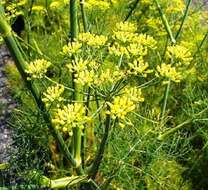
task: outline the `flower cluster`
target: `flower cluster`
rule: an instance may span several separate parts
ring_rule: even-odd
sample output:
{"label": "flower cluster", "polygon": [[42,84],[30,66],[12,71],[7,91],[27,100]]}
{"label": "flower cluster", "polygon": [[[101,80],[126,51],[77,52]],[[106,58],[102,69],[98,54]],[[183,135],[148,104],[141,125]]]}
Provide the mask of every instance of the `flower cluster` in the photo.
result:
{"label": "flower cluster", "polygon": [[86,8],[90,10],[95,9],[95,8],[101,10],[101,11],[105,11],[110,8],[110,3],[105,1],[95,0],[87,0],[85,3]]}
{"label": "flower cluster", "polygon": [[143,96],[142,98],[142,93],[140,88],[134,87],[128,87],[124,88],[124,93],[131,101],[136,102],[143,102],[144,100]]}
{"label": "flower cluster", "polygon": [[55,10],[62,8],[63,8],[64,4],[64,2],[62,1],[56,1],[58,0],[51,2],[50,6],[49,4],[50,9]]}
{"label": "flower cluster", "polygon": [[40,5],[35,5],[32,7],[32,11],[35,12],[43,12],[41,13],[46,12],[46,10],[44,6]]}
{"label": "flower cluster", "polygon": [[84,60],[81,58],[79,59],[75,59],[77,60],[72,61],[72,64],[68,64],[66,65],[70,72],[73,73],[74,71],[75,75],[75,82],[79,84],[84,86],[85,85],[90,86],[94,83],[96,79],[96,75],[94,69],[96,69],[98,67],[96,63],[94,61]]}
{"label": "flower cluster", "polygon": [[[179,81],[183,78],[182,77],[181,73],[176,71],[176,68],[172,66],[169,64],[162,63],[160,67],[158,64],[157,69],[156,77],[157,76],[161,76],[167,78],[165,79],[170,79],[175,82],[181,82]],[[166,83],[167,83],[167,81],[163,82]]]}
{"label": "flower cluster", "polygon": [[140,74],[146,77],[148,73],[150,73],[153,71],[148,69],[149,65],[145,60],[145,58],[148,54],[148,50],[151,49],[155,49],[157,44],[155,40],[151,36],[144,34],[140,34],[136,33],[137,29],[135,24],[134,23],[126,22],[122,22],[117,24],[113,32],[112,39],[113,37],[114,42],[112,46],[108,47],[109,53],[111,55],[118,57],[124,56],[128,62],[124,65],[126,68],[126,73],[131,75],[131,74],[135,75]]}
{"label": "flower cluster", "polygon": [[108,50],[109,48],[109,54],[120,57],[120,56],[124,55],[128,57],[129,57],[129,54],[127,48],[123,46],[121,46],[117,43],[113,44],[115,45],[109,47]]}
{"label": "flower cluster", "polygon": [[84,43],[85,43],[89,46],[98,48],[104,46],[106,43],[108,39],[107,37],[102,35],[98,35],[87,32],[88,33],[80,33],[79,36],[79,40]]}
{"label": "flower cluster", "polygon": [[133,61],[133,63],[128,63],[129,69],[127,72],[129,74],[137,75],[140,74],[144,76],[145,77],[147,77],[147,74],[152,72],[152,70],[148,69],[149,65],[147,62],[143,62],[145,61],[141,58],[139,59],[138,57],[138,59]]}
{"label": "flower cluster", "polygon": [[69,104],[67,105],[62,108],[58,108],[54,114],[54,116],[52,120],[53,125],[58,129],[64,132],[69,132],[72,136],[72,128],[77,127],[83,128],[84,123],[88,121],[90,117],[86,117],[85,114],[86,109],[83,105],[82,103],[75,103],[73,104]]}
{"label": "flower cluster", "polygon": [[43,78],[45,73],[46,73],[48,68],[49,68],[51,64],[52,63],[48,61],[43,59],[38,59],[34,61],[27,65],[26,73],[30,75],[30,77],[34,79],[38,79]]}
{"label": "flower cluster", "polygon": [[115,66],[114,70],[110,69],[106,69],[101,71],[99,75],[97,75],[97,78],[96,85],[102,85],[116,83],[116,81],[118,81],[123,78],[125,77],[125,73],[118,69],[120,68],[116,67]]}
{"label": "flower cluster", "polygon": [[186,47],[179,45],[174,45],[176,46],[171,46],[167,47],[167,56],[168,58],[172,58],[173,56],[174,62],[174,64],[175,62],[177,66],[188,65],[189,65],[192,59],[191,54],[191,52]]}
{"label": "flower cluster", "polygon": [[128,99],[129,98],[125,96],[119,97],[119,96],[114,98],[113,103],[108,102],[106,103],[110,106],[110,110],[105,113],[111,115],[112,119],[113,119],[115,120],[116,118],[120,119],[119,124],[119,126],[123,128],[126,125],[121,121],[124,121],[126,117],[126,115],[130,112],[132,112],[135,108],[136,107],[134,103],[135,102],[133,102]]}
{"label": "flower cluster", "polygon": [[169,1],[167,4],[166,13],[169,14],[167,13],[171,14],[175,13],[179,13],[183,11],[185,7],[185,2],[182,0],[171,0],[173,1]]}
{"label": "flower cluster", "polygon": [[[158,64],[157,69],[156,77],[157,76],[161,76],[169,79],[175,82],[179,82],[184,78],[185,78],[188,73],[191,71],[187,70],[187,66],[191,63],[192,59],[191,52],[185,47],[181,45],[174,45],[176,46],[171,46],[167,47],[166,57],[171,63],[172,64],[167,64],[163,63],[159,66]],[[164,81],[165,84],[168,81]]]}
{"label": "flower cluster", "polygon": [[133,33],[136,32],[137,28],[135,24],[134,23],[126,22],[128,21],[124,22],[120,22],[116,24],[114,31],[120,31]]}
{"label": "flower cluster", "polygon": [[136,33],[135,33],[137,29],[135,24],[128,22],[119,22],[121,23],[117,23],[114,30],[113,29],[113,33],[112,38],[116,41],[120,43],[123,43],[132,42],[132,38],[133,40],[136,36]]}
{"label": "flower cluster", "polygon": [[62,85],[55,85],[57,86],[48,87],[45,93],[43,93],[44,98],[43,96],[42,101],[45,103],[46,107],[50,106],[53,102],[57,101],[59,102],[63,100],[63,97],[62,99],[61,95],[64,91],[64,86]]}
{"label": "flower cluster", "polygon": [[27,4],[28,1],[26,0],[19,0],[16,5],[17,6],[22,6],[26,4]]}
{"label": "flower cluster", "polygon": [[76,53],[79,53],[81,49],[82,45],[82,44],[76,41],[76,42],[67,43],[69,44],[64,46],[63,47],[62,52],[65,56],[66,55],[70,56]]}
{"label": "flower cluster", "polygon": [[144,98],[142,96],[141,89],[134,87],[128,87],[123,90],[123,92],[122,96],[117,96],[114,98],[112,104],[111,102],[107,102],[108,105],[110,109],[107,112],[106,110],[106,114],[109,114],[114,120],[117,119],[119,120],[119,126],[123,128],[126,125],[124,124],[130,125],[132,125],[131,124],[127,117],[127,114],[135,110],[137,102],[143,102],[144,100]]}
{"label": "flower cluster", "polygon": [[110,83],[114,83],[119,80],[126,75],[120,70],[117,67],[112,70],[108,69],[100,69],[99,71],[99,65],[94,61],[87,60],[83,60],[82,58],[78,59],[74,59],[76,60],[72,61],[72,64],[67,64],[66,66],[72,74],[74,71],[75,75],[75,82],[83,86],[85,85],[88,86],[97,85],[95,86],[104,85]]}
{"label": "flower cluster", "polygon": [[25,0],[20,0],[18,1],[13,1],[15,2],[11,1],[9,4],[7,1],[8,5],[7,3],[5,7],[5,5],[6,1],[1,1],[0,4],[6,8],[6,19],[11,20],[16,17],[20,15],[24,15],[24,12],[23,12],[21,7],[25,5],[28,2]]}

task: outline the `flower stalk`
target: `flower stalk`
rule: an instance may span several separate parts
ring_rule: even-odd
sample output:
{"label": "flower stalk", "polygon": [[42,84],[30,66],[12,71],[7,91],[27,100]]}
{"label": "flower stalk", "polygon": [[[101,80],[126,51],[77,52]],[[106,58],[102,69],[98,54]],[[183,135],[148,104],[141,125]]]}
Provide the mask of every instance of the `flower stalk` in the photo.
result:
{"label": "flower stalk", "polygon": [[[83,174],[84,172],[82,168],[81,150],[82,128],[78,126],[73,129],[73,145],[72,149],[76,163],[76,168],[78,172],[76,173],[80,174]],[[70,26],[71,42],[75,41],[78,36],[78,0],[70,0]],[[82,90],[81,86],[75,83],[75,72],[73,72],[72,75],[72,80],[74,91],[73,96],[73,100],[76,101],[82,101],[82,96],[78,93]],[[74,56],[71,57],[74,58]]]}
{"label": "flower stalk", "polygon": [[84,30],[84,32],[88,32],[89,31],[87,18],[86,13],[84,7],[84,2],[85,4],[84,0],[80,0],[80,5],[82,18]]}
{"label": "flower stalk", "polygon": [[[106,116],[105,125],[105,129],[103,137],[99,148],[92,165],[89,170],[88,175],[91,179],[95,179],[96,176],[98,172],[100,165],[102,161],[105,149],[107,142],[108,137],[111,123],[111,117],[108,113]],[[108,104],[107,109],[109,111],[110,111],[110,107]]]}

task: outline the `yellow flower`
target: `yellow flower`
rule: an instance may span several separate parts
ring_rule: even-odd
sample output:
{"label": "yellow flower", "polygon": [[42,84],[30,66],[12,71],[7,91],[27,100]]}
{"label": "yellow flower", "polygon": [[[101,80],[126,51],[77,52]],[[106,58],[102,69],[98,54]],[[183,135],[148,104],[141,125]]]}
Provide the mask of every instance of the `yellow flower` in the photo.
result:
{"label": "yellow flower", "polygon": [[131,102],[128,97],[124,96],[120,97],[118,96],[114,98],[113,103],[108,102],[109,107],[110,105],[110,110],[109,114],[113,117],[111,118],[114,119],[118,118],[124,120],[127,114],[128,113],[134,110],[135,109],[135,105],[132,100]]}
{"label": "yellow flower", "polygon": [[59,101],[59,102],[63,100],[63,97],[62,99],[61,95],[64,91],[64,86],[62,85],[55,85],[57,86],[48,87],[45,93],[43,93],[44,97],[43,99],[42,97],[42,101],[46,104],[46,107],[50,106],[52,102],[53,103],[55,101]]}
{"label": "yellow flower", "polygon": [[82,45],[81,43],[77,42],[70,42],[72,43],[68,43],[68,45],[65,45],[62,50],[62,52],[65,56],[66,55],[70,56],[76,53],[79,53],[81,49]]}
{"label": "yellow flower", "polygon": [[97,82],[97,75],[95,71],[98,67],[97,63],[95,61],[83,60],[81,57],[80,59],[76,59],[72,61],[72,64],[68,64],[66,65],[70,72],[75,72],[75,82],[84,86],[85,85],[90,86],[95,83],[96,80]]}
{"label": "yellow flower", "polygon": [[175,13],[179,13],[183,11],[185,7],[185,5],[184,0],[172,0],[168,2],[166,11],[164,12],[171,14]]}
{"label": "yellow flower", "polygon": [[139,44],[135,43],[131,43],[127,48],[128,52],[133,56],[143,56],[147,55],[147,48]]}
{"label": "yellow flower", "polygon": [[[177,72],[175,67],[173,67],[169,64],[162,63],[160,67],[158,64],[157,69],[158,73],[156,73],[156,76],[160,76],[165,77],[172,80],[172,81],[177,82],[181,82],[179,81],[183,78],[182,77],[181,73]],[[165,83],[167,82],[166,80]]]}
{"label": "yellow flower", "polygon": [[124,124],[131,125],[132,125],[131,121],[127,118],[127,114],[135,110],[136,106],[136,103],[145,101],[144,100],[144,97],[143,99],[142,94],[141,89],[134,87],[127,87],[123,90],[123,94],[120,96],[115,96],[112,102],[107,102],[107,104],[109,107],[109,108],[106,112],[106,114],[109,114],[113,120],[118,119],[119,121],[119,126],[123,128],[126,125]]}
{"label": "yellow flower", "polygon": [[63,7],[64,6],[63,2],[59,1],[54,1],[49,5],[50,9],[58,9]]}
{"label": "yellow flower", "polygon": [[179,45],[174,45],[176,46],[171,46],[167,47],[167,57],[170,58],[173,56],[174,60],[174,62],[178,65],[176,66],[181,66],[182,64],[187,65],[189,65],[192,59],[191,54],[191,52],[186,47]]}
{"label": "yellow flower", "polygon": [[75,82],[80,84],[84,86],[86,85],[87,86],[92,86],[90,85],[94,84],[95,80],[97,80],[97,77],[94,71],[95,70],[88,71],[90,70],[82,70],[84,71],[77,72],[75,75]]}
{"label": "yellow flower", "polygon": [[81,57],[80,59],[76,59],[72,61],[72,64],[67,64],[66,66],[69,70],[71,72],[80,72],[86,70],[89,63],[89,61],[87,60],[83,60]]}
{"label": "yellow flower", "polygon": [[126,125],[123,123],[129,123],[131,122],[127,122],[127,117],[126,119],[127,114],[135,110],[136,106],[134,102],[130,100],[127,96],[117,96],[117,98],[116,96],[111,104],[111,102],[107,102],[110,108],[107,112],[105,113],[110,115],[112,119],[119,119],[119,126],[123,128]]}
{"label": "yellow flower", "polygon": [[120,22],[116,24],[115,31],[123,31],[132,33],[136,32],[137,28],[135,24],[134,23],[126,22]]}
{"label": "yellow flower", "polygon": [[94,81],[96,85],[101,85],[116,83],[116,81],[118,81],[124,77],[125,77],[125,75],[122,71],[117,68],[115,68],[115,70],[110,69],[102,70],[100,74],[98,75],[97,76],[96,80]]}
{"label": "yellow flower", "polygon": [[87,0],[85,3],[85,7],[90,10],[94,9],[97,8],[95,9],[100,9],[101,11],[105,11],[110,8],[110,3],[104,1],[96,0]]}
{"label": "yellow flower", "polygon": [[134,43],[137,43],[141,45],[145,46],[149,48],[154,49],[156,48],[157,43],[155,39],[149,35],[145,34],[140,34],[136,36],[133,40]]}
{"label": "yellow flower", "polygon": [[28,65],[27,66],[26,73],[28,73],[31,77],[32,78],[39,78],[37,79],[43,78],[45,73],[46,73],[48,68],[50,67],[51,63],[49,61],[42,59],[38,59],[32,62]]}
{"label": "yellow flower", "polygon": [[152,72],[152,70],[148,70],[149,65],[146,61],[145,63],[142,57],[138,58],[138,59],[133,61],[133,63],[128,63],[128,65],[130,69],[128,69],[127,73],[130,74],[136,75],[141,74],[145,77],[147,76],[147,74]]}
{"label": "yellow flower", "polygon": [[98,48],[105,45],[108,39],[107,37],[102,35],[98,35],[87,32],[88,33],[83,33],[79,34],[79,40],[84,43],[85,43],[89,46],[96,47]]}
{"label": "yellow flower", "polygon": [[130,57],[129,53],[126,47],[118,44],[119,43],[115,43],[113,46],[109,47],[108,46],[109,54],[120,57],[121,55],[125,55],[128,59]]}
{"label": "yellow flower", "polygon": [[140,88],[134,87],[126,87],[124,90],[124,95],[130,99],[131,101],[136,102],[143,102],[144,100],[143,96],[142,98],[142,93]]}
{"label": "yellow flower", "polygon": [[114,30],[113,29],[113,34],[112,38],[118,42],[124,43],[131,42],[133,38],[134,39],[137,34],[135,33],[137,29],[135,24],[127,22],[119,22],[121,23],[117,23]]}
{"label": "yellow flower", "polygon": [[89,120],[89,117],[86,117],[85,114],[86,110],[82,103],[76,103],[72,104],[69,104],[67,105],[62,108],[58,108],[54,114],[54,116],[52,120],[53,125],[58,129],[62,130],[64,132],[68,131],[68,132],[72,133],[72,128],[74,127],[78,127],[83,128],[83,124]]}
{"label": "yellow flower", "polygon": [[32,7],[32,11],[41,12],[45,12],[46,11],[44,7],[40,5],[36,5]]}
{"label": "yellow flower", "polygon": [[22,6],[26,4],[27,2],[27,0],[19,0],[19,3],[18,1],[17,6]]}
{"label": "yellow flower", "polygon": [[126,31],[113,31],[113,35],[112,37],[116,42],[125,43],[123,44],[128,43],[133,41],[134,38],[135,40],[136,35],[137,34]]}

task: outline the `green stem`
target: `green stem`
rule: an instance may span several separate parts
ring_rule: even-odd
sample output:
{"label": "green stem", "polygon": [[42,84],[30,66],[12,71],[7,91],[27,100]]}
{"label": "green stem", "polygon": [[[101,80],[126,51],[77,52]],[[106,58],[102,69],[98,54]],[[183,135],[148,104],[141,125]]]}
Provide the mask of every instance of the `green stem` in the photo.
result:
{"label": "green stem", "polygon": [[86,13],[84,7],[84,0],[80,0],[80,5],[82,18],[83,22],[84,32],[88,32],[89,30],[87,19]]}
{"label": "green stem", "polygon": [[39,172],[33,171],[32,170],[31,174],[28,174],[30,178],[38,184],[44,187],[44,186],[49,188],[52,189],[62,189],[67,187],[68,188],[70,187],[84,182],[85,184],[87,181],[87,176],[84,175],[80,176],[73,176],[73,175],[69,177],[65,177],[57,179],[54,179],[52,180],[45,176],[38,173]]}
{"label": "green stem", "polygon": [[200,51],[200,50],[206,41],[206,40],[208,36],[208,31],[207,31],[202,40],[196,51],[193,56],[193,58],[189,66],[188,65],[188,69],[189,69],[193,68],[195,61],[195,59],[197,55]]}
{"label": "green stem", "polygon": [[188,13],[192,0],[188,0],[188,1],[184,15],[181,23],[179,29],[176,34],[175,39],[176,40],[177,40],[182,30],[182,28],[184,24],[186,18],[188,14]]}
{"label": "green stem", "polygon": [[134,11],[137,7],[137,5],[138,5],[140,0],[135,0],[134,5],[133,3],[132,7],[124,20],[125,21],[126,21],[130,18]]}
{"label": "green stem", "polygon": [[[85,165],[85,157],[86,151],[85,153],[86,148],[86,144],[87,138],[86,130],[84,127],[83,132],[83,134],[81,140],[81,152],[82,166],[84,169]],[[86,14],[85,9],[84,2],[85,4],[84,0],[80,0],[80,5],[82,18],[84,30],[85,33],[89,31],[88,23]],[[87,96],[86,107],[86,111],[85,115],[88,116],[88,112],[90,104],[90,100],[91,88],[89,87],[87,91]]]}
{"label": "green stem", "polygon": [[78,10],[78,5],[77,0],[70,0],[70,34],[71,34],[70,36],[72,41],[74,41],[78,36],[78,14],[77,16]]}
{"label": "green stem", "polygon": [[[84,173],[82,166],[81,151],[81,145],[82,133],[82,129],[78,126],[73,129],[73,150],[76,163],[76,166],[77,172],[79,175]],[[78,36],[78,0],[70,0],[70,25],[71,41],[75,41]],[[82,97],[79,93],[80,90],[81,92],[81,86],[80,86],[74,82],[75,80],[75,73],[72,73],[72,81],[74,90],[73,99],[75,101],[82,101]]]}
{"label": "green stem", "polygon": [[175,44],[176,42],[175,38],[174,37],[171,29],[167,19],[164,13],[163,12],[163,11],[158,1],[159,0],[154,0],[155,2],[161,17],[163,24],[164,25],[167,32],[171,40],[172,44]]}
{"label": "green stem", "polygon": [[169,78],[168,82],[165,92],[164,96],[164,100],[162,109],[161,120],[161,125],[165,124],[163,123],[166,110],[168,98],[170,89],[171,80]]}
{"label": "green stem", "polygon": [[[105,149],[106,146],[109,133],[111,120],[111,116],[109,115],[106,116],[105,126],[105,130],[100,146],[96,155],[93,163],[89,170],[88,174],[89,178],[94,179],[95,179],[96,175],[97,175],[100,165],[102,161]],[[107,110],[110,110],[110,108],[108,105]]]}
{"label": "green stem", "polygon": [[192,122],[194,120],[192,119],[188,119],[190,120],[186,120],[186,121],[171,129],[170,129],[164,133],[159,135],[158,137],[159,138],[157,139],[162,141],[163,140],[170,135],[180,129],[184,127],[183,126]]}

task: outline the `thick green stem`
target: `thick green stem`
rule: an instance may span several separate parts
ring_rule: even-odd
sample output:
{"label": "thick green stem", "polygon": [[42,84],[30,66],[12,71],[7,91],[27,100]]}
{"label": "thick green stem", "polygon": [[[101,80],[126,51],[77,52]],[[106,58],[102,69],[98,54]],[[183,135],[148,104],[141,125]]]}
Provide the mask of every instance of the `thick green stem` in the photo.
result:
{"label": "thick green stem", "polygon": [[[82,129],[78,126],[73,129],[73,150],[76,163],[76,166],[77,172],[79,175],[84,173],[83,169],[82,168],[81,149],[81,143],[82,133]],[[71,41],[75,41],[78,36],[78,0],[70,0],[70,25]],[[82,101],[82,96],[79,95],[79,91],[80,92],[82,88],[77,84],[73,81],[75,81],[75,73],[72,73],[73,86],[74,90],[73,99],[75,101]]]}
{"label": "thick green stem", "polygon": [[[86,147],[86,140],[87,138],[86,129],[83,129],[83,134],[81,140],[81,152],[82,166],[84,169],[85,165],[85,157],[86,151],[85,153]],[[84,5],[85,1],[84,0],[80,0],[80,5],[82,18],[83,24],[84,32],[88,32],[89,30],[87,18],[85,10],[85,6]],[[88,114],[88,112],[90,104],[90,100],[91,88],[89,87],[87,91],[87,95],[86,108],[87,108],[86,111],[85,115],[87,116]]]}
{"label": "thick green stem", "polygon": [[73,131],[74,145],[74,155],[76,162],[77,166],[76,166],[77,168],[80,167],[81,163],[82,165],[81,154],[81,141],[82,133],[82,129],[78,127],[76,127],[76,129],[75,127]]}
{"label": "thick green stem", "polygon": [[51,119],[50,115],[46,112],[46,109],[44,104],[41,100],[40,95],[36,86],[29,80],[27,80],[27,75],[25,72],[26,67],[26,63],[15,41],[14,37],[11,32],[11,28],[6,21],[2,7],[0,5],[0,32],[2,35],[8,48],[10,51],[12,56],[13,56],[15,63],[16,66],[27,87],[30,91],[37,105],[37,106],[43,115],[43,118],[53,134],[54,138],[55,138],[60,146],[63,153],[75,168],[76,162],[73,158],[68,149],[60,133],[52,126]]}
{"label": "thick green stem", "polygon": [[[105,130],[100,146],[96,155],[93,163],[89,170],[88,175],[91,179],[95,179],[96,176],[98,172],[100,165],[102,161],[105,149],[106,146],[109,133],[111,121],[111,116],[109,115],[106,116],[105,126]],[[110,110],[110,109],[109,105],[107,109]]]}
{"label": "thick green stem", "polygon": [[78,4],[77,0],[70,0],[70,34],[71,34],[70,36],[72,41],[74,41],[78,36],[78,14],[77,16],[78,10]]}

